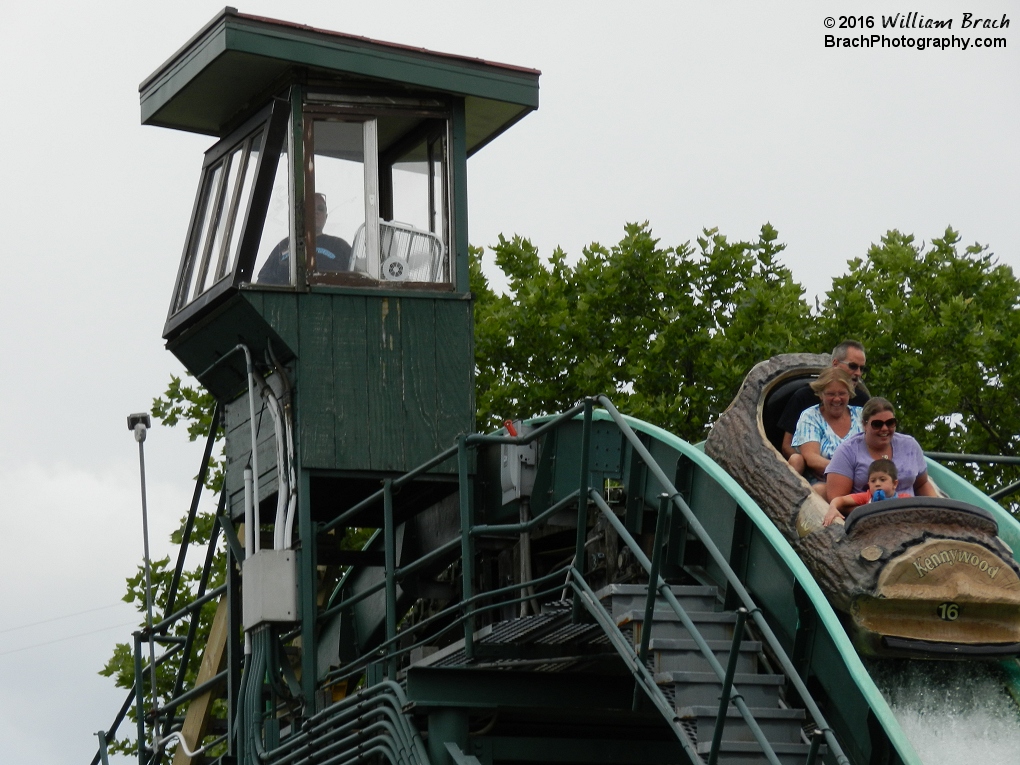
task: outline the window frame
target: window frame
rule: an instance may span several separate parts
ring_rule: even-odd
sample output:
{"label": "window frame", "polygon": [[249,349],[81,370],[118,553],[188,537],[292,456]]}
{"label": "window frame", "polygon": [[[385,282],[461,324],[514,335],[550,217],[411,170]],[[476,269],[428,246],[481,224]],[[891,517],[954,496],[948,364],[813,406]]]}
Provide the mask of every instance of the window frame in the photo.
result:
{"label": "window frame", "polygon": [[[305,124],[303,153],[305,157],[315,157],[313,124],[316,120],[358,122],[364,126],[365,164],[364,194],[366,250],[377,254],[371,267],[372,278],[360,273],[315,273],[314,268],[315,237],[314,226],[314,163],[304,163],[305,277],[308,287],[327,286],[363,287],[370,290],[386,289],[448,291],[457,291],[456,250],[454,244],[454,173],[452,152],[453,138],[454,104],[451,100],[429,97],[366,95],[317,89],[305,94],[302,105],[302,118]],[[400,149],[408,150],[419,142],[425,142],[429,167],[429,209],[432,216],[437,216],[432,164],[432,145],[439,140],[443,147],[441,190],[443,199],[441,220],[429,230],[441,237],[445,250],[444,281],[399,283],[381,279],[380,220],[393,221],[393,166],[400,157]],[[378,142],[378,121],[389,116],[420,117],[424,121],[381,151]]]}
{"label": "window frame", "polygon": [[[206,151],[163,336],[175,334],[198,315],[250,280],[275,175],[287,135],[291,109],[289,99],[275,98],[272,102]],[[247,201],[240,198],[245,179],[240,173],[226,211],[219,205],[220,213],[210,224],[209,233],[204,233],[202,221],[206,208],[204,197],[209,179],[231,154],[240,147],[248,147],[243,159],[250,162],[250,146],[257,136],[261,138],[253,182]],[[230,241],[237,239],[237,250],[232,267],[216,277],[207,289],[184,304],[184,291],[191,289],[194,268],[200,268],[203,279],[213,258],[218,272],[230,263]],[[212,253],[217,221],[224,215],[228,216],[220,251],[215,258]],[[227,173],[222,171],[214,193],[218,202],[224,199]],[[195,244],[195,238],[204,235],[209,240]],[[202,254],[192,257],[193,249],[201,246]],[[232,236],[240,225],[240,237]]]}
{"label": "window frame", "polygon": [[[320,286],[360,287],[370,291],[402,289],[443,292],[464,291],[467,285],[458,285],[457,251],[454,240],[457,231],[455,181],[457,177],[454,148],[457,107],[454,99],[403,93],[390,95],[300,88],[277,97],[206,151],[163,335],[171,338],[239,289],[303,291]],[[433,180],[432,143],[437,140],[444,145],[440,189],[430,179],[428,204],[430,216],[440,217],[434,195],[443,194],[442,214],[432,232],[441,237],[446,251],[441,281],[401,283],[380,279],[381,261],[374,265],[376,280],[357,273],[314,273],[314,168],[302,161],[304,200],[294,201],[295,179],[294,151],[305,157],[315,156],[312,123],[317,119],[335,119],[370,124],[377,129],[364,128],[366,155],[365,179],[366,235],[378,262],[381,243],[378,221],[385,215],[393,219],[392,171],[401,147],[409,148],[416,140],[425,140],[431,176]],[[303,269],[298,265],[295,284],[272,286],[253,283],[253,272],[280,158],[287,162],[292,252],[302,238],[306,244]],[[203,235],[204,195],[211,174],[239,147],[249,146],[244,156],[250,162],[250,142],[260,135],[259,153],[248,199],[241,199],[245,168],[240,169],[232,197],[209,225],[208,241],[195,245],[195,238]],[[401,135],[380,153],[377,131],[379,120],[389,117],[421,117],[425,122]],[[194,268],[206,270],[211,267],[224,270],[198,295],[182,306],[183,292],[192,289]],[[217,221],[224,216],[228,218],[219,253],[213,255]],[[215,194],[222,201],[229,173],[221,172]],[[293,229],[297,212],[303,212],[303,232]],[[299,117],[305,126],[296,134],[292,120]],[[193,246],[203,248],[198,257],[192,257]],[[231,252],[230,241],[237,240],[236,256]]]}

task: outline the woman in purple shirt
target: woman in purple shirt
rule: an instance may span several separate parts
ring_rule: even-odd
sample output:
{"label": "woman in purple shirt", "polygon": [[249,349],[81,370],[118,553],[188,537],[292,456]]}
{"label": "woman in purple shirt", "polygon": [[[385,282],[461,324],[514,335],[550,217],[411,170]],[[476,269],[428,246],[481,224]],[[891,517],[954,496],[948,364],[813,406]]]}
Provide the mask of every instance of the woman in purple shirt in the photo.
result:
{"label": "woman in purple shirt", "polygon": [[826,469],[826,490],[828,500],[866,489],[869,465],[876,459],[884,458],[893,460],[899,474],[897,491],[908,495],[937,496],[934,485],[928,480],[927,467],[921,448],[914,438],[895,432],[897,422],[892,404],[884,398],[874,397],[869,400],[862,410],[861,417],[864,432],[851,437],[838,447]]}

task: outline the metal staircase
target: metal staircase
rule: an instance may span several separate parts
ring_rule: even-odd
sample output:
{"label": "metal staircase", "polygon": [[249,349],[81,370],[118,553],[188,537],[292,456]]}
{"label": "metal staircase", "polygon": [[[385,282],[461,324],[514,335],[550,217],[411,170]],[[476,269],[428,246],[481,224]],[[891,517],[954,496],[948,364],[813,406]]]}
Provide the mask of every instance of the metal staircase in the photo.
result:
{"label": "metal staircase", "polygon": [[[640,646],[643,631],[650,630],[648,664],[661,693],[670,701],[696,752],[708,761],[712,756],[716,729],[720,722],[720,704],[724,686],[687,628],[665,602],[657,599],[650,623],[645,621],[643,608],[648,588],[638,585],[611,585],[598,594],[622,631],[630,636],[636,649]],[[812,746],[818,737],[808,737],[804,730],[807,716],[803,709],[789,707],[783,697],[788,680],[783,674],[766,671],[762,642],[736,633],[735,628],[744,621],[737,612],[720,610],[721,602],[717,588],[702,586],[676,586],[669,588],[721,666],[733,666],[731,699],[737,687],[780,764],[812,762],[827,751],[825,747]],[[726,703],[721,732],[715,754],[716,762],[737,765],[762,762],[766,757],[753,732],[736,707]]]}
{"label": "metal staircase", "polygon": [[[713,756],[713,743],[724,685],[691,635],[665,601],[657,600],[652,613],[647,670],[652,674],[659,694],[674,709],[678,731],[686,738],[691,762],[716,762],[725,765],[743,765],[774,760],[784,765],[820,762],[828,750],[805,731],[807,716],[803,709],[790,707],[784,699],[787,677],[767,670],[762,641],[735,638],[735,628],[742,620],[736,612],[720,610],[722,602],[716,587],[689,585],[669,588],[721,665],[728,666],[731,650],[736,650],[730,699],[738,687],[772,752],[767,755],[737,708],[727,702],[722,732]],[[628,656],[637,656],[645,627],[643,608],[647,598],[646,585],[610,585],[596,593],[600,605],[612,618],[618,630],[633,650],[622,663],[609,635],[594,623],[574,624],[570,618],[570,602],[551,603],[541,615],[508,620],[476,632],[476,649],[505,657],[472,666],[546,673],[597,672],[618,676],[624,673]],[[413,664],[412,668],[467,668],[462,640]]]}

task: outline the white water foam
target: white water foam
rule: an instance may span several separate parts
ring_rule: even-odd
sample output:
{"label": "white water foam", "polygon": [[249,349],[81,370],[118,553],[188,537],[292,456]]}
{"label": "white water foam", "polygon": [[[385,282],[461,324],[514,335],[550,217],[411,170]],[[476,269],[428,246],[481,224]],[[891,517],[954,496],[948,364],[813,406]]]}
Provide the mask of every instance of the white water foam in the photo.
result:
{"label": "white water foam", "polygon": [[974,762],[983,765],[1017,765],[1020,761],[1020,710],[1006,689],[1006,677],[998,663],[905,661],[901,662],[877,662],[870,667],[873,678],[889,703],[894,714],[925,765],[934,765],[949,762]]}

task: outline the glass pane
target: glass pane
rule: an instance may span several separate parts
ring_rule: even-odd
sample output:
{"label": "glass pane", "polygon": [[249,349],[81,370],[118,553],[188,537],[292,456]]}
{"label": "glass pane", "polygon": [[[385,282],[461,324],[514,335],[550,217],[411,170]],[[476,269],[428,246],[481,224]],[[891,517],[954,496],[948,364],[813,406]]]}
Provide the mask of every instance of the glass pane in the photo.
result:
{"label": "glass pane", "polygon": [[222,172],[222,164],[217,164],[211,171],[207,171],[205,187],[202,194],[202,200],[199,213],[199,226],[194,230],[188,257],[188,271],[177,308],[181,308],[188,304],[197,295],[196,288],[198,281],[215,207],[215,201],[218,194]]}
{"label": "glass pane", "polygon": [[406,157],[392,166],[393,200],[393,216],[395,220],[425,231],[432,231],[429,201],[429,166],[426,155],[426,145],[423,141],[416,151],[412,153],[413,159]]}
{"label": "glass pane", "polygon": [[443,202],[444,163],[442,159],[442,140],[437,137],[423,140],[392,165],[393,221],[383,223],[380,235],[383,261],[382,272],[384,279],[432,282],[448,281],[446,264],[445,229],[445,206]]}
{"label": "glass pane", "polygon": [[431,213],[432,217],[430,230],[440,238],[444,246],[444,255],[442,260],[440,281],[451,282],[449,249],[448,245],[450,241],[449,228],[449,219],[447,213],[447,170],[445,146],[446,146],[445,135],[434,140],[430,147],[432,156],[431,191]]}
{"label": "glass pane", "polygon": [[242,187],[238,199],[238,205],[227,250],[228,258],[223,271],[224,275],[233,273],[237,258],[242,231],[244,226],[257,167],[262,135],[258,133],[252,140],[245,167]]}
{"label": "glass pane", "polygon": [[238,147],[225,158],[226,180],[223,191],[220,195],[214,220],[215,231],[212,247],[208,256],[208,264],[199,294],[209,289],[218,279],[222,273],[224,249],[224,243],[231,224],[230,216],[231,206],[235,192],[240,170],[243,147]]}
{"label": "glass pane", "polygon": [[355,241],[363,230],[365,218],[365,178],[363,125],[359,122],[320,121],[315,122],[313,127],[315,203],[315,252],[313,256],[313,271],[317,273],[344,272],[354,270],[365,270],[364,260],[359,264],[353,263],[351,242]]}
{"label": "glass pane", "polygon": [[259,284],[272,284],[283,285],[292,284],[291,244],[289,235],[290,223],[288,156],[285,147],[279,159],[268,209],[253,272],[257,275],[256,279]]}

